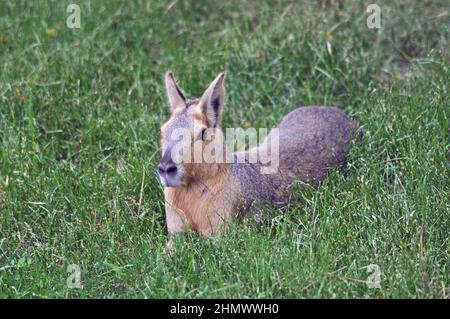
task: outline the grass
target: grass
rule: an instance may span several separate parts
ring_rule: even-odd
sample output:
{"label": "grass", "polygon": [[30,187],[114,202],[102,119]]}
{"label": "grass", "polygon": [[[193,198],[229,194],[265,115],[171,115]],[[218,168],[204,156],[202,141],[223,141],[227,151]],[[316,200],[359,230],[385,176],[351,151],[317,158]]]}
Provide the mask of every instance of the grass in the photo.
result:
{"label": "grass", "polygon": [[[366,6],[363,2],[231,1],[77,1],[81,9],[81,29],[66,28],[66,6],[74,1],[4,1],[0,5],[0,297],[12,298],[49,297],[88,298],[142,297],[151,298],[173,297],[338,298],[449,298],[449,57],[448,53],[449,13],[444,1],[407,1],[396,4],[379,0],[382,16],[382,30],[366,28]],[[167,255],[163,192],[154,172],[159,156],[159,126],[168,114],[162,75],[171,68],[183,88],[193,96],[199,95],[220,70],[227,71],[226,85],[229,97],[225,110],[224,127],[245,126],[274,127],[285,113],[300,105],[338,105],[354,117],[365,131],[365,138],[350,151],[348,167],[332,173],[320,187],[299,192],[286,213],[274,215],[257,227],[239,223],[219,240],[205,240],[194,234],[176,240],[174,255]],[[68,289],[68,265],[80,266],[83,289]],[[376,263],[381,271],[380,289],[369,288],[365,282],[371,273],[366,266]],[[142,208],[138,208],[143,177]]]}

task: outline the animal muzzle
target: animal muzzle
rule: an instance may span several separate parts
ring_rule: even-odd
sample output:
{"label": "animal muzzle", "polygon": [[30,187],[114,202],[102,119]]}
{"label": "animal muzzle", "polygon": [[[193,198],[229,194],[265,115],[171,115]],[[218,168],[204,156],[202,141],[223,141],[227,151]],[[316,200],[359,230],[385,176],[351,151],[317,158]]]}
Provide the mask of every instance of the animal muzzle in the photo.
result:
{"label": "animal muzzle", "polygon": [[176,187],[180,185],[181,181],[179,170],[177,166],[170,158],[171,157],[163,156],[162,160],[160,162],[157,167],[157,171],[159,175],[162,184],[166,187]]}

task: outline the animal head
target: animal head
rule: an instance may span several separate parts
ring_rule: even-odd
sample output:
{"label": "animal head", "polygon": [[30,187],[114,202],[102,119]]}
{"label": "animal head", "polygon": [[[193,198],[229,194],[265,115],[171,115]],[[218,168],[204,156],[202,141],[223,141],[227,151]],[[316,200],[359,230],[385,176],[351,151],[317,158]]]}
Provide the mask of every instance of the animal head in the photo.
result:
{"label": "animal head", "polygon": [[220,128],[221,117],[225,98],[224,81],[225,74],[221,72],[209,86],[200,98],[194,99],[187,99],[184,93],[178,86],[171,72],[167,72],[165,76],[165,83],[171,114],[169,118],[161,127],[161,158],[157,169],[162,184],[167,187],[176,187],[189,184],[192,180],[199,179],[214,175],[218,169],[217,163],[207,163],[201,159],[197,161],[195,153],[203,153],[206,148],[217,142],[219,138],[213,138],[211,133]]}

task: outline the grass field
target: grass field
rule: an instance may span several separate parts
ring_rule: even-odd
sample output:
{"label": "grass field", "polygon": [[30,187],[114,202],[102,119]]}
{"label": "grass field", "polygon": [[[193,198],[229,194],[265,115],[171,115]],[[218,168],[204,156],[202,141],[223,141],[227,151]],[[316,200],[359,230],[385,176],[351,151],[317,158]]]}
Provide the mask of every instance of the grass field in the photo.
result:
{"label": "grass field", "polygon": [[[229,1],[24,1],[2,0],[0,10],[0,298],[62,297],[77,298],[148,297],[338,298],[449,298],[449,142],[449,8],[444,1],[376,1],[381,9],[381,30],[367,28],[366,4],[361,1]],[[353,116],[365,131],[364,139],[350,151],[348,167],[335,172],[318,188],[299,192],[286,213],[270,215],[259,227],[239,223],[220,240],[205,240],[194,234],[176,240],[174,254],[167,254],[163,191],[154,170],[159,158],[159,126],[169,113],[162,76],[170,68],[191,97],[199,95],[220,71],[227,71],[226,85],[229,98],[225,108],[224,127],[246,126],[271,127],[297,105],[337,105]],[[81,10],[81,29],[70,29],[66,25],[68,3],[79,3]],[[72,263],[80,267],[82,288],[71,289],[67,286]],[[380,269],[380,288],[369,287],[365,282],[376,274],[370,264]]]}

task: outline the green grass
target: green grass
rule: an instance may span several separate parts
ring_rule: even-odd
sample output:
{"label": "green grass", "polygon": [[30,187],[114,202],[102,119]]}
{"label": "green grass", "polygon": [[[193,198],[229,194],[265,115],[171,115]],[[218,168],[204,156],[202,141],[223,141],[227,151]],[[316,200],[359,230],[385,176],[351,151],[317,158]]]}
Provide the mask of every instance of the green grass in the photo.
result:
{"label": "green grass", "polygon": [[[366,4],[356,1],[318,5],[315,1],[264,1],[242,2],[207,1],[24,1],[0,0],[0,297],[157,297],[277,297],[449,298],[449,80],[449,13],[444,1],[404,1],[402,5],[380,0],[383,30],[367,29]],[[245,126],[274,127],[285,114],[299,105],[339,105],[356,119],[365,132],[364,139],[350,151],[348,167],[334,172],[319,188],[297,193],[287,212],[272,216],[256,227],[238,223],[220,240],[205,240],[193,234],[177,239],[173,255],[165,253],[166,234],[163,192],[154,172],[159,156],[159,126],[168,114],[162,75],[171,68],[183,88],[193,96],[199,95],[219,71],[227,71],[226,85],[229,97],[225,110],[224,127]],[[81,29],[66,28],[66,6],[73,2],[81,4]],[[83,289],[67,289],[69,264],[77,264],[81,268]],[[381,272],[381,289],[370,289],[366,284],[369,264],[377,264]],[[143,175],[144,181],[142,208],[137,210]]]}

